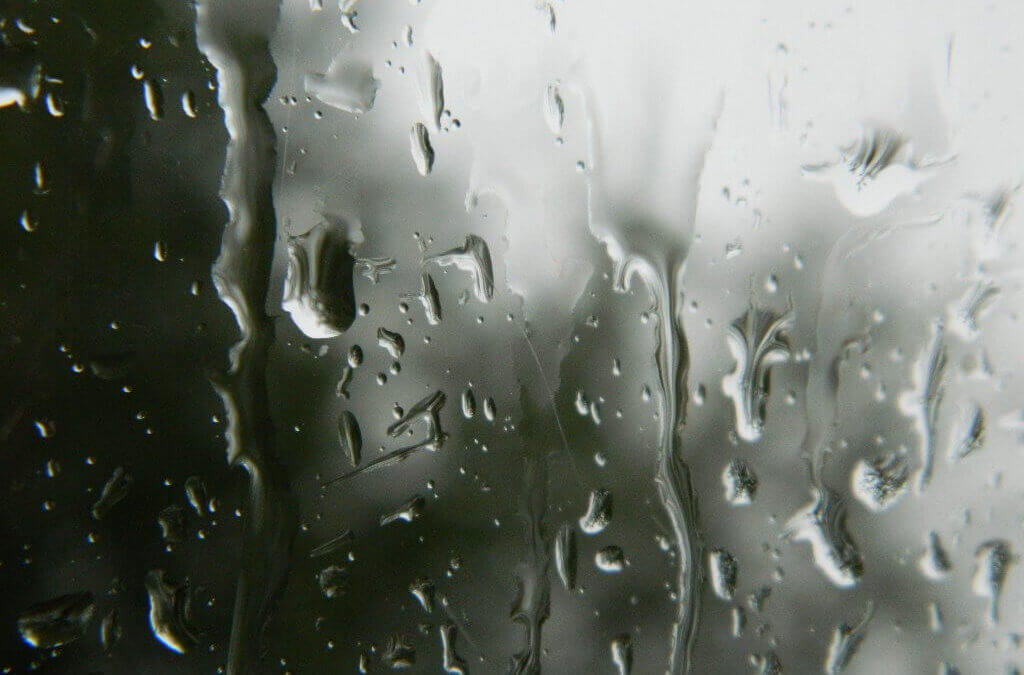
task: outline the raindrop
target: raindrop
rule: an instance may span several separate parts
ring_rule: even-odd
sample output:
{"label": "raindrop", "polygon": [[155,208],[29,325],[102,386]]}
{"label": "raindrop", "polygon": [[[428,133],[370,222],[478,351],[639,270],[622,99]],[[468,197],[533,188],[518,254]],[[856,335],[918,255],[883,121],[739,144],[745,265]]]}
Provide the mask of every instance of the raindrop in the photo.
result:
{"label": "raindrop", "polygon": [[39,649],[51,649],[75,641],[84,635],[95,611],[94,597],[88,592],[79,592],[65,595],[32,606],[20,613],[17,620],[18,631],[23,641],[30,646]]}
{"label": "raindrop", "polygon": [[595,489],[589,493],[587,511],[579,520],[579,525],[582,532],[589,535],[596,535],[605,530],[611,521],[613,510],[613,499],[611,493],[604,489]]}
{"label": "raindrop", "polygon": [[614,545],[604,547],[598,550],[595,555],[595,565],[601,572],[612,574],[621,572],[624,568],[626,563],[624,551],[619,547]]}

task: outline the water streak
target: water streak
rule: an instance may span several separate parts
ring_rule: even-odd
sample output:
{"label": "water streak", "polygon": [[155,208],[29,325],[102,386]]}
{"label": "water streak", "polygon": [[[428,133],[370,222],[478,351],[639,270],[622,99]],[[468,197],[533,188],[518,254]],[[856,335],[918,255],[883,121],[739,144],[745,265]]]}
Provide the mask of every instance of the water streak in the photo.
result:
{"label": "water streak", "polygon": [[241,335],[229,352],[229,370],[212,378],[226,410],[227,463],[245,468],[250,480],[249,499],[244,518],[239,573],[226,667],[226,675],[240,675],[257,671],[263,632],[285,586],[299,517],[287,474],[274,452],[274,434],[266,378],[267,353],[273,341],[273,323],[265,311],[275,236],[272,184],[276,160],[274,132],[263,106],[277,73],[268,46],[279,15],[279,0],[199,0],[196,5],[196,36],[198,47],[217,71],[218,99],[228,136],[220,194],[228,213],[220,253],[211,273],[219,297],[233,312]]}

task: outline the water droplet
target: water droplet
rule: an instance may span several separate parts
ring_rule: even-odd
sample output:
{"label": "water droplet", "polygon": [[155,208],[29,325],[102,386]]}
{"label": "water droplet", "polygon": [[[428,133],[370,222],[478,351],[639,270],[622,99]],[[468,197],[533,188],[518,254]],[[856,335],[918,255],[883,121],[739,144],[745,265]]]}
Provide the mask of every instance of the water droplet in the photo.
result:
{"label": "water droplet", "polygon": [[352,379],[354,370],[351,366],[347,366],[342,369],[342,374],[337,383],[335,390],[337,396],[345,398],[346,400],[350,398],[350,393],[347,388]]}
{"label": "water droplet", "polygon": [[354,260],[349,252],[347,230],[342,224],[325,222],[316,226],[306,234],[289,238],[288,245],[289,260],[281,307],[290,314],[295,325],[308,337],[318,339],[337,337],[350,327],[354,320],[355,300],[353,282]]}
{"label": "water droplet", "polygon": [[989,281],[978,281],[969,288],[963,297],[949,306],[948,317],[950,330],[965,340],[972,340],[979,334],[978,320],[991,305],[1000,292],[999,288]]}
{"label": "water droplet", "polygon": [[972,454],[984,445],[986,433],[986,419],[983,409],[972,401],[969,405],[960,407],[959,414],[950,431],[951,442],[948,455],[951,462],[957,462]]}
{"label": "water droplet", "polygon": [[856,653],[866,634],[868,625],[873,615],[874,607],[873,603],[869,601],[862,617],[856,625],[852,626],[842,623],[834,628],[824,664],[824,672],[828,675],[839,675],[848,665]]}
{"label": "water droplet", "polygon": [[186,90],[181,95],[180,102],[182,110],[186,116],[193,119],[197,118],[198,115],[196,107],[194,93],[190,90]]}
{"label": "water droplet", "polygon": [[791,355],[789,344],[784,335],[792,325],[794,318],[791,311],[780,316],[768,310],[751,307],[745,314],[730,325],[726,332],[727,344],[736,363],[734,371],[722,378],[722,390],[734,403],[737,435],[750,443],[759,440],[763,432],[769,385],[770,369],[774,366],[788,361]]}
{"label": "water droplet", "polygon": [[841,497],[828,487],[811,487],[812,501],[793,516],[787,524],[786,535],[794,541],[807,541],[810,545],[814,563],[832,583],[841,588],[847,588],[855,586],[863,573],[863,561],[857,548],[846,528],[846,509]]}
{"label": "water droplet", "polygon": [[631,636],[627,634],[622,634],[613,639],[610,644],[610,653],[613,664],[616,666],[618,675],[630,675],[633,661],[632,642]]}
{"label": "water droplet", "polygon": [[410,141],[411,151],[415,167],[421,176],[426,176],[431,173],[435,156],[433,148],[431,144],[427,128],[421,123],[417,122],[413,126],[410,132]]}
{"label": "water droplet", "polygon": [[374,76],[372,67],[369,63],[353,60],[347,54],[341,53],[333,60],[325,73],[310,72],[305,75],[304,86],[306,94],[336,109],[353,114],[363,114],[372,109],[381,83]]}
{"label": "water droplet", "polygon": [[392,358],[397,359],[403,355],[405,347],[405,343],[403,337],[399,334],[380,327],[377,332],[377,342],[379,346],[387,351]]}
{"label": "water droplet", "polygon": [[179,543],[184,540],[186,533],[186,523],[184,509],[176,505],[171,505],[161,510],[158,516],[158,524],[161,529],[162,538],[165,543],[172,544]]}
{"label": "water droplet", "polygon": [[60,463],[57,460],[51,459],[46,462],[45,469],[45,473],[47,477],[51,479],[55,477],[60,473],[61,467]]}
{"label": "water droplet", "polygon": [[356,418],[350,411],[346,410],[340,414],[338,421],[338,433],[339,441],[353,467],[358,466],[361,460],[362,438],[360,427]]}
{"label": "water droplet", "polygon": [[926,549],[918,562],[918,566],[922,573],[930,580],[937,581],[947,577],[952,568],[949,557],[941,542],[939,535],[931,530],[926,537]]}
{"label": "water droplet", "polygon": [[582,532],[589,535],[595,535],[604,531],[611,521],[613,512],[613,499],[611,493],[604,489],[596,489],[589,492],[587,512],[579,520],[579,525]]}
{"label": "water droplet", "polygon": [[758,488],[758,479],[756,475],[746,462],[740,459],[733,459],[723,471],[721,479],[725,494],[725,498],[732,506],[742,506],[752,504]]}
{"label": "water droplet", "polygon": [[713,549],[708,552],[708,566],[712,589],[720,599],[728,601],[733,598],[738,577],[738,564],[735,558],[727,551],[723,549]]}
{"label": "water droplet", "polygon": [[441,67],[433,55],[428,51],[423,51],[421,57],[418,70],[417,79],[421,112],[424,118],[430,122],[435,130],[441,130],[441,118],[445,102],[443,79]]}
{"label": "water droplet", "polygon": [[782,675],[783,671],[782,663],[776,653],[771,651],[763,654],[751,654],[748,660],[751,666],[755,668],[758,675]]}
{"label": "water droplet", "polygon": [[834,163],[802,167],[803,175],[814,180],[831,183],[838,199],[845,208],[856,216],[869,216],[879,213],[898,197],[911,193],[930,176],[927,164],[917,162],[911,155],[910,144],[896,132],[882,128],[864,129],[862,136],[853,143],[840,149],[840,159]]}
{"label": "water droplet", "polygon": [[311,549],[309,553],[309,558],[314,558],[329,555],[346,547],[354,541],[354,536],[350,530],[345,530],[340,533],[329,540]]}
{"label": "water droplet", "polygon": [[142,83],[144,102],[147,110],[151,119],[155,121],[160,121],[163,117],[163,98],[162,87],[158,81],[150,78],[145,78]]}
{"label": "water droplet", "polygon": [[65,114],[65,106],[60,96],[52,92],[48,92],[45,99],[45,102],[48,113],[55,118],[62,118]]}
{"label": "water droplet", "polygon": [[32,606],[20,613],[17,620],[18,631],[23,641],[30,646],[39,649],[51,649],[75,641],[83,636],[96,608],[92,594],[88,592],[79,592],[65,595]]}
{"label": "water droplet", "polygon": [[568,523],[563,523],[560,527],[554,541],[554,555],[557,573],[564,587],[571,591],[575,589],[575,581],[578,562],[578,558],[574,528]]}
{"label": "water droplet", "polygon": [[418,293],[410,294],[403,294],[401,298],[411,300],[418,300],[422,305],[429,325],[438,325],[442,319],[442,311],[438,292],[432,277],[424,271],[421,275],[421,289]]}
{"label": "water droplet", "polygon": [[379,521],[381,526],[385,526],[398,521],[409,523],[420,517],[425,506],[425,500],[421,495],[416,495],[392,511],[382,515]]}
{"label": "water droplet", "polygon": [[379,283],[382,276],[392,273],[396,266],[396,261],[390,257],[381,257],[377,258],[360,258],[355,261],[355,266],[363,276],[375,284]]}
{"label": "water droplet", "polygon": [[626,563],[624,552],[620,547],[612,545],[604,547],[598,550],[595,555],[595,565],[602,572],[611,574],[623,571]]}
{"label": "water droplet", "polygon": [[485,397],[483,407],[483,412],[485,419],[489,422],[494,422],[496,418],[496,405],[492,397]]}
{"label": "water droplet", "polygon": [[554,7],[549,3],[544,3],[540,8],[544,15],[547,27],[550,34],[554,34],[557,27],[557,22]]}
{"label": "water droplet", "polygon": [[424,577],[420,577],[413,581],[409,587],[409,591],[427,613],[433,613],[435,592],[435,587],[432,581]]}
{"label": "water droplet", "polygon": [[109,653],[120,640],[123,632],[119,617],[118,610],[114,609],[107,613],[101,621],[100,630],[100,641],[102,649],[105,653]]}
{"label": "water droplet", "polygon": [[339,597],[345,593],[347,589],[349,581],[349,574],[346,568],[338,565],[331,565],[324,568],[317,573],[317,582],[324,597],[329,599],[333,599]]}
{"label": "water droplet", "polygon": [[1009,568],[1014,561],[1009,542],[999,539],[992,539],[979,545],[975,553],[975,572],[972,578],[971,587],[974,594],[983,597],[989,598],[990,602],[988,616],[992,624],[998,623],[999,613],[998,605]]}
{"label": "water droplet", "polygon": [[35,429],[40,438],[46,439],[51,438],[55,435],[56,431],[55,425],[52,421],[39,419],[34,422]]}
{"label": "water droplet", "polygon": [[934,459],[935,429],[940,405],[944,395],[944,380],[947,357],[943,337],[942,323],[934,322],[931,328],[931,337],[921,351],[913,367],[913,387],[901,393],[899,403],[901,412],[913,420],[919,439],[920,466],[917,476],[917,490],[923,490],[930,481]]}
{"label": "water droplet", "polygon": [[397,634],[391,634],[386,641],[381,656],[382,661],[389,667],[396,670],[412,668],[415,664],[415,651],[408,636]]}
{"label": "water droplet", "polygon": [[467,387],[463,392],[461,396],[461,407],[462,413],[465,419],[471,419],[475,416],[476,408],[476,401],[471,387]]}
{"label": "water droplet", "polygon": [[439,626],[439,631],[442,647],[442,663],[444,672],[450,675],[467,675],[468,669],[463,659],[456,653],[454,644],[457,636],[457,631],[455,625],[450,622],[446,622]]}
{"label": "water droplet", "polygon": [[38,219],[33,218],[28,210],[23,210],[19,219],[19,223],[24,231],[29,233],[34,232],[38,229],[39,223]]}
{"label": "water droplet", "polygon": [[940,633],[943,629],[943,619],[941,610],[939,606],[936,602],[929,602],[926,608],[928,613],[929,629],[934,633]]}
{"label": "water droplet", "polygon": [[860,459],[855,466],[851,475],[851,488],[854,495],[866,506],[876,512],[887,510],[900,500],[906,491],[909,477],[909,469],[905,457],[890,452],[870,460]]}
{"label": "water droplet", "polygon": [[92,507],[91,511],[93,518],[100,520],[106,517],[113,508],[126,497],[134,481],[132,477],[121,467],[117,467],[103,487],[99,498]]}
{"label": "water droplet", "polygon": [[186,623],[189,603],[187,585],[170,582],[163,570],[156,569],[146,573],[145,584],[149,601],[149,622],[154,637],[169,649],[183,655],[195,640]]}
{"label": "water droplet", "polygon": [[564,123],[565,112],[564,105],[557,83],[548,85],[545,90],[543,110],[545,120],[550,130],[553,134],[557,134],[561,133]]}
{"label": "water droplet", "polygon": [[490,301],[493,296],[494,286],[493,270],[489,248],[483,239],[471,234],[467,235],[463,246],[454,248],[438,254],[425,258],[424,263],[435,263],[442,267],[454,266],[458,269],[469,273],[472,279],[474,293],[477,299],[485,303]]}
{"label": "water droplet", "polygon": [[731,636],[737,639],[742,637],[746,626],[746,610],[741,606],[738,605],[731,608]]}

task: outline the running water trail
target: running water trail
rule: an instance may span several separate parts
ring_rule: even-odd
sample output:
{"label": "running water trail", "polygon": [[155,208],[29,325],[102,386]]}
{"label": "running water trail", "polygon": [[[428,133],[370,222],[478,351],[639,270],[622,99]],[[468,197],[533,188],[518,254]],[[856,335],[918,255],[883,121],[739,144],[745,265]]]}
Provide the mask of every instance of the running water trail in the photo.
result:
{"label": "running water trail", "polygon": [[[511,613],[512,620],[523,625],[526,631],[526,642],[523,648],[511,657],[508,673],[516,675],[541,673],[542,642],[542,628],[550,613],[550,586],[549,571],[551,558],[549,550],[546,522],[548,495],[548,455],[551,450],[544,441],[537,423],[548,418],[541,401],[536,400],[538,393],[521,384],[520,397],[523,417],[519,431],[524,441],[524,465],[519,510],[525,529],[526,557],[516,567],[516,594]],[[521,344],[516,349],[517,366],[530,363]]]}
{"label": "running water trail", "polygon": [[230,465],[244,467],[250,478],[249,503],[244,516],[241,559],[226,668],[228,675],[256,672],[263,632],[286,583],[298,519],[287,475],[274,453],[274,434],[266,379],[267,353],[274,338],[273,325],[265,310],[275,235],[275,220],[271,191],[276,159],[273,130],[263,106],[277,73],[270,54],[269,39],[278,21],[278,0],[202,0],[196,4],[196,32],[198,47],[217,71],[218,101],[223,111],[228,139],[220,194],[228,213],[219,256],[211,271],[218,296],[233,311],[241,337],[229,352],[229,370],[212,378],[227,414],[227,459]]}
{"label": "running water trail", "polygon": [[651,295],[651,312],[657,323],[655,358],[661,392],[659,441],[654,480],[660,501],[668,517],[678,560],[675,588],[677,611],[670,634],[668,673],[686,673],[689,669],[693,641],[699,616],[703,569],[701,564],[703,545],[698,525],[698,509],[688,466],[683,458],[683,437],[688,399],[686,381],[689,368],[689,354],[682,313],[682,283],[695,224],[701,180],[724,103],[721,95],[712,97],[688,119],[672,128],[670,137],[676,153],[658,157],[651,170],[669,174],[681,196],[674,202],[623,198],[623,176],[607,168],[618,154],[633,156],[641,150],[621,147],[624,139],[607,138],[613,125],[602,118],[603,112],[593,90],[581,86],[587,99],[588,137],[591,173],[587,184],[589,231],[605,246],[614,267],[612,282],[615,291],[628,292],[634,275],[640,277]]}

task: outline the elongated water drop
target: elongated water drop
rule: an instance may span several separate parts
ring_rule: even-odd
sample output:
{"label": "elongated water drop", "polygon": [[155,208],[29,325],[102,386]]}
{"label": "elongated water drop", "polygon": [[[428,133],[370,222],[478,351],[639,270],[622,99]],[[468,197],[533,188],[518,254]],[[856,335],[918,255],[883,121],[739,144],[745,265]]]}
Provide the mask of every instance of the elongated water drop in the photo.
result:
{"label": "elongated water drop", "polygon": [[415,167],[421,176],[426,176],[431,173],[434,161],[434,151],[430,141],[428,129],[421,123],[417,122],[413,126],[410,132],[410,143],[411,151]]}
{"label": "elongated water drop", "polygon": [[842,623],[834,628],[824,664],[824,671],[826,675],[839,675],[848,665],[856,653],[866,634],[868,625],[873,615],[874,609],[873,603],[869,601],[861,620],[854,626]]}
{"label": "elongated water drop", "polygon": [[568,523],[563,523],[554,539],[554,556],[556,571],[564,587],[570,591],[575,589],[575,585],[578,560],[578,556],[574,528]]}
{"label": "elongated water drop", "polygon": [[632,670],[633,656],[632,637],[626,633],[618,636],[611,641],[610,646],[610,652],[612,661],[616,668],[619,675],[630,675]]}
{"label": "elongated water drop", "polygon": [[441,119],[445,103],[443,76],[441,67],[433,55],[428,51],[423,51],[418,69],[417,78],[420,106],[423,117],[430,122],[434,130],[439,131],[441,127]]}
{"label": "elongated water drop", "polygon": [[105,615],[101,622],[100,631],[100,641],[103,651],[109,653],[120,640],[122,636],[123,632],[119,616],[118,610],[114,609]]}
{"label": "elongated water drop", "polygon": [[420,302],[424,309],[425,316],[429,325],[439,325],[442,319],[442,310],[439,295],[433,279],[430,274],[423,272],[421,275],[421,289],[418,293],[403,294],[402,298],[408,300],[416,300]]}
{"label": "elongated water drop", "polygon": [[455,651],[455,642],[457,634],[456,626],[450,622],[446,622],[439,626],[439,631],[442,647],[442,665],[444,672],[450,675],[467,675],[468,671],[466,663]]}
{"label": "elongated water drop", "polygon": [[790,311],[780,316],[768,310],[751,307],[745,314],[730,325],[726,332],[727,344],[736,363],[734,371],[722,379],[722,390],[734,403],[737,434],[746,441],[753,442],[760,439],[763,431],[769,386],[770,369],[774,366],[789,361],[790,349],[785,333],[792,325],[794,318]]}
{"label": "elongated water drop", "polygon": [[151,630],[155,638],[170,650],[184,655],[195,640],[187,625],[188,589],[186,585],[170,582],[164,571],[159,569],[148,572],[144,580],[149,600],[149,621]]}
{"label": "elongated water drop", "polygon": [[92,517],[98,520],[105,518],[113,508],[127,496],[134,482],[132,476],[125,471],[123,467],[117,467],[103,487],[99,498],[92,507]]}
{"label": "elongated water drop", "polygon": [[1014,559],[1009,543],[1001,539],[993,539],[980,544],[975,553],[975,562],[976,568],[971,584],[973,592],[978,596],[988,598],[990,602],[988,616],[992,624],[997,623],[999,618],[999,603],[1006,578]]}
{"label": "elongated water drop", "polygon": [[713,549],[708,552],[708,569],[713,591],[720,599],[728,601],[733,598],[738,578],[738,564],[735,558],[727,551],[723,549]]}
{"label": "elongated water drop", "polygon": [[145,105],[151,119],[155,121],[160,121],[163,117],[163,97],[162,88],[158,81],[150,78],[145,78],[142,83],[144,99]]}
{"label": "elongated water drop", "polygon": [[17,620],[17,627],[22,640],[30,646],[39,649],[51,649],[77,640],[83,636],[95,610],[94,596],[89,592],[79,592],[65,595],[32,606],[20,613]]}
{"label": "elongated water drop", "polygon": [[611,521],[613,510],[613,499],[611,493],[604,489],[595,489],[589,493],[587,511],[579,520],[580,529],[586,534],[594,535],[603,531]]}
{"label": "elongated water drop", "polygon": [[425,506],[425,501],[422,496],[416,495],[390,512],[383,514],[380,518],[380,525],[383,526],[400,521],[406,523],[410,523],[420,517]]}
{"label": "elongated water drop", "polygon": [[544,117],[549,129],[553,134],[557,134],[561,133],[564,122],[565,113],[563,101],[557,84],[551,84],[546,87],[545,91],[543,109]]}
{"label": "elongated water drop", "polygon": [[396,332],[392,332],[382,327],[377,330],[377,341],[379,346],[387,351],[392,358],[397,359],[403,355],[405,348],[405,343],[403,337]]}
{"label": "elongated water drop", "polygon": [[945,348],[943,325],[939,322],[933,322],[931,329],[931,337],[921,351],[914,365],[912,376],[914,385],[900,395],[899,404],[902,413],[913,420],[919,439],[920,466],[917,473],[916,488],[920,492],[930,483],[934,460],[935,430],[940,407],[945,391],[946,346]]}
{"label": "elongated water drop", "polygon": [[435,587],[433,582],[429,578],[421,577],[413,581],[409,587],[409,591],[424,610],[429,613],[433,612],[434,604]]}
{"label": "elongated water drop", "polygon": [[948,576],[952,568],[951,562],[938,534],[931,530],[926,537],[926,549],[918,562],[919,569],[929,580],[938,581]]}
{"label": "elongated water drop", "polygon": [[804,541],[810,544],[814,563],[836,586],[847,588],[856,585],[863,573],[863,561],[857,548],[846,528],[846,509],[841,497],[828,487],[811,487],[812,501],[794,515],[787,524],[786,535],[796,541]]}
{"label": "elongated water drop", "polygon": [[467,387],[463,392],[461,396],[461,408],[463,416],[467,419],[471,419],[475,416],[476,410],[476,401],[471,387]]}
{"label": "elongated water drop", "polygon": [[972,402],[968,405],[961,407],[960,413],[953,425],[950,434],[951,441],[948,455],[950,462],[957,462],[972,454],[982,447],[985,441],[986,429],[986,419],[984,411],[977,403]]}
{"label": "elongated water drop", "polygon": [[346,410],[340,414],[338,421],[338,431],[339,441],[353,467],[358,466],[361,460],[362,436],[359,424],[354,415],[350,411]]}

